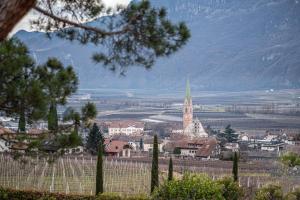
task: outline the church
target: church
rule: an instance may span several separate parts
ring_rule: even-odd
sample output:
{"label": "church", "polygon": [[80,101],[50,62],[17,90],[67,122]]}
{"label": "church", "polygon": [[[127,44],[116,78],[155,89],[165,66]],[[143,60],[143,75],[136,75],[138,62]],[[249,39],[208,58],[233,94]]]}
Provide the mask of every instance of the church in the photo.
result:
{"label": "church", "polygon": [[204,129],[201,122],[200,122],[198,118],[194,119],[193,118],[193,107],[191,93],[190,87],[189,80],[187,80],[186,87],[186,91],[183,109],[183,134],[190,137],[208,137],[208,135]]}

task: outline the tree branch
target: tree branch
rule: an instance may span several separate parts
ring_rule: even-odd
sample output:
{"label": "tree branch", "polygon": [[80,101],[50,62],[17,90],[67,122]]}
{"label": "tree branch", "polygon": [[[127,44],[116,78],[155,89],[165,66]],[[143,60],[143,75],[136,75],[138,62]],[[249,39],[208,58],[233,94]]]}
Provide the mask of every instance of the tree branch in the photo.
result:
{"label": "tree branch", "polygon": [[39,12],[48,17],[54,19],[52,20],[58,21],[63,23],[68,24],[75,27],[83,29],[87,31],[91,31],[101,35],[106,36],[118,35],[123,34],[129,31],[130,30],[128,26],[126,26],[122,29],[118,31],[113,31],[109,32],[95,27],[89,26],[82,24],[66,19],[61,18],[53,14],[52,14],[45,10],[37,6],[35,6],[34,9]]}

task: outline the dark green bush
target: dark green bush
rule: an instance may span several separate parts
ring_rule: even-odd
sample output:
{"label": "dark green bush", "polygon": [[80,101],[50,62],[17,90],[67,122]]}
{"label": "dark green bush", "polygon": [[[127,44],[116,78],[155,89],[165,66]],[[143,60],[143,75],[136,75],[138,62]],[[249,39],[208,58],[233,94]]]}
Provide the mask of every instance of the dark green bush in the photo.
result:
{"label": "dark green bush", "polygon": [[29,191],[25,191],[9,189],[5,189],[0,187],[0,200],[148,200],[150,199],[145,196],[127,197],[122,197],[118,195],[114,194],[105,194],[105,193],[98,196],[78,195],[69,195],[54,193],[43,192]]}

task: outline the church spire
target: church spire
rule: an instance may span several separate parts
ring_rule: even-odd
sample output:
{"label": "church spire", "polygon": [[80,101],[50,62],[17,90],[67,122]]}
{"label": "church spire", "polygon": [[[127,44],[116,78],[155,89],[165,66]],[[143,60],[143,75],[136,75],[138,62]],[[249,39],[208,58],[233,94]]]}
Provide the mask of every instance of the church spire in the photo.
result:
{"label": "church spire", "polygon": [[186,98],[189,99],[191,98],[191,93],[189,79],[188,77],[186,84]]}

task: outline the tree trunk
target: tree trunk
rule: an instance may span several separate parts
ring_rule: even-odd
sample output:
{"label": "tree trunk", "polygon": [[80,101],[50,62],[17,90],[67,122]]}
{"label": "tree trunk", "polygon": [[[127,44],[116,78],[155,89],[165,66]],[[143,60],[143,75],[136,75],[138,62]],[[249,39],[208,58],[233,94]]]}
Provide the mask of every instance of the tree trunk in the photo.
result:
{"label": "tree trunk", "polygon": [[98,149],[98,154],[96,174],[96,195],[101,194],[104,192],[103,183],[103,145],[101,141]]}
{"label": "tree trunk", "polygon": [[37,0],[1,0],[0,7],[0,41],[4,40],[12,30],[15,26],[29,11],[35,4]]}

